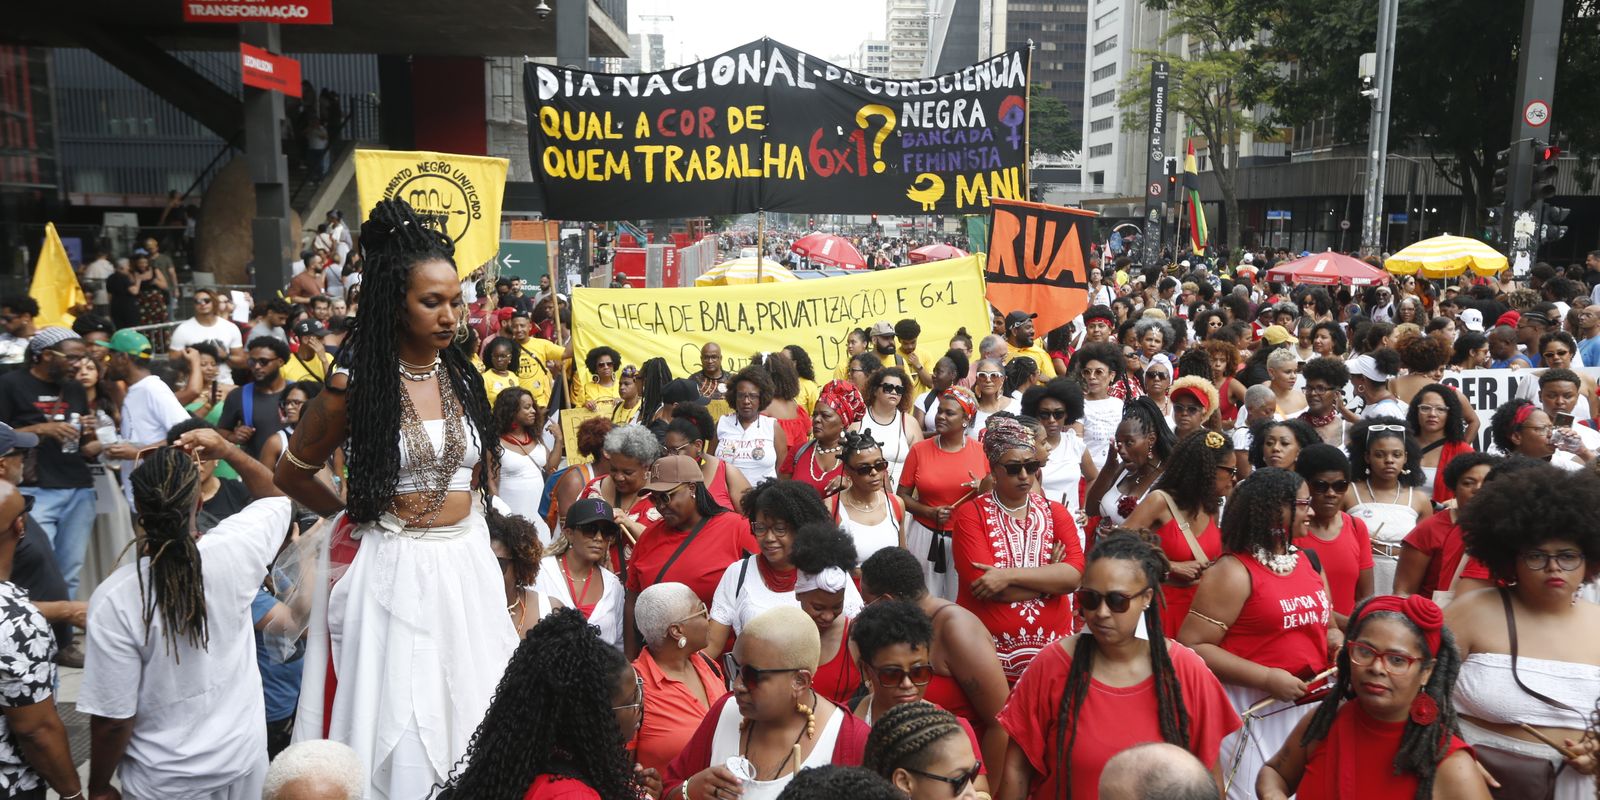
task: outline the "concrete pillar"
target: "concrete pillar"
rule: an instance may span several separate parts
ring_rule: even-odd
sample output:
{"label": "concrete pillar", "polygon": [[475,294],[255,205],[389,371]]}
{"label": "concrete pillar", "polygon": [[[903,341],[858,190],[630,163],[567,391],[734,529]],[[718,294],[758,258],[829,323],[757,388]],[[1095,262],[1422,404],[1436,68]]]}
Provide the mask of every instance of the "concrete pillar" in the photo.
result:
{"label": "concrete pillar", "polygon": [[[245,151],[256,200],[256,215],[251,225],[256,302],[259,307],[272,299],[288,282],[292,248],[299,241],[298,232],[291,229],[290,192],[287,161],[282,151],[280,136],[284,116],[282,97],[274,92],[247,86],[243,88],[245,142]],[[282,54],[280,29],[276,23],[241,23],[240,41],[276,53]],[[302,98],[302,102],[316,104],[317,97]]]}

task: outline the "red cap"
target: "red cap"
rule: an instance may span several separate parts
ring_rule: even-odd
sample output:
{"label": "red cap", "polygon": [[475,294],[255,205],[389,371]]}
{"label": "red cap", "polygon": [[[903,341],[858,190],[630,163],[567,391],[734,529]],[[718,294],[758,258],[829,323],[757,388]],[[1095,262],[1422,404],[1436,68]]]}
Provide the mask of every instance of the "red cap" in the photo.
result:
{"label": "red cap", "polygon": [[1515,328],[1518,324],[1521,316],[1518,311],[1508,311],[1501,315],[1496,321],[1496,326],[1505,325]]}

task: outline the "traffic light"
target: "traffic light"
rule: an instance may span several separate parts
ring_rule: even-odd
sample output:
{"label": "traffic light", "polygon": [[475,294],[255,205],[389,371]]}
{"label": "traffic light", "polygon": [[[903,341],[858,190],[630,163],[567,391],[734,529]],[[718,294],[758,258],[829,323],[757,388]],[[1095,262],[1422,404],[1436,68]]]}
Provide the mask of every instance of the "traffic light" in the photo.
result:
{"label": "traffic light", "polygon": [[1546,204],[1542,206],[1540,239],[1543,244],[1550,244],[1560,240],[1568,233],[1568,227],[1564,223],[1571,213],[1571,209]]}
{"label": "traffic light", "polygon": [[1512,149],[1508,148],[1498,152],[1496,156],[1495,170],[1493,174],[1492,195],[1492,204],[1497,205],[1503,205],[1508,201],[1512,169]]}
{"label": "traffic light", "polygon": [[1555,184],[1558,173],[1558,160],[1562,149],[1535,139],[1532,144],[1532,157],[1531,162],[1529,203],[1536,203],[1548,200],[1556,194]]}

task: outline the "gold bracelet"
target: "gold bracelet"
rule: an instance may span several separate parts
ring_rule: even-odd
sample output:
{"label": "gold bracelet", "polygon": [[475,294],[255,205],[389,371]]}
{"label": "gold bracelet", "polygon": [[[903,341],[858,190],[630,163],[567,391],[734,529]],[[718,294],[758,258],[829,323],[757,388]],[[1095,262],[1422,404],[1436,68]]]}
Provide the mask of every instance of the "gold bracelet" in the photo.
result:
{"label": "gold bracelet", "polygon": [[283,455],[292,465],[302,470],[314,472],[320,470],[320,466],[314,465],[306,462],[295,456],[291,450],[285,448]]}
{"label": "gold bracelet", "polygon": [[1226,632],[1229,626],[1227,624],[1203,614],[1192,608],[1187,612],[1196,616],[1207,622],[1211,623],[1219,627],[1222,631]]}

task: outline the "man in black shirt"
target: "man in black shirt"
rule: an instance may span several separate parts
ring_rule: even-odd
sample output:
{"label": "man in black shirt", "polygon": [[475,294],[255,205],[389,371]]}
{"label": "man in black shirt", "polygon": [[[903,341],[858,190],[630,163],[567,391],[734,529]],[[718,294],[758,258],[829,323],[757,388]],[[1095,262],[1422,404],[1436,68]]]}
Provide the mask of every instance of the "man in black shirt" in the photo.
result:
{"label": "man in black shirt", "polygon": [[28,368],[0,375],[0,419],[19,431],[41,437],[22,485],[22,492],[36,498],[31,515],[50,542],[70,596],[74,597],[95,515],[95,491],[86,459],[94,458],[100,451],[84,389],[72,378],[72,372],[87,353],[87,344],[69,329],[49,326],[34,334],[27,351]]}
{"label": "man in black shirt", "polygon": [[[248,343],[249,368],[254,381],[229,394],[224,401],[217,427],[227,438],[239,445],[253,457],[259,458],[262,447],[283,426],[278,409],[279,398],[288,383],[280,372],[290,355],[285,342],[272,336],[258,336]],[[251,407],[247,416],[244,400],[248,394]]]}

